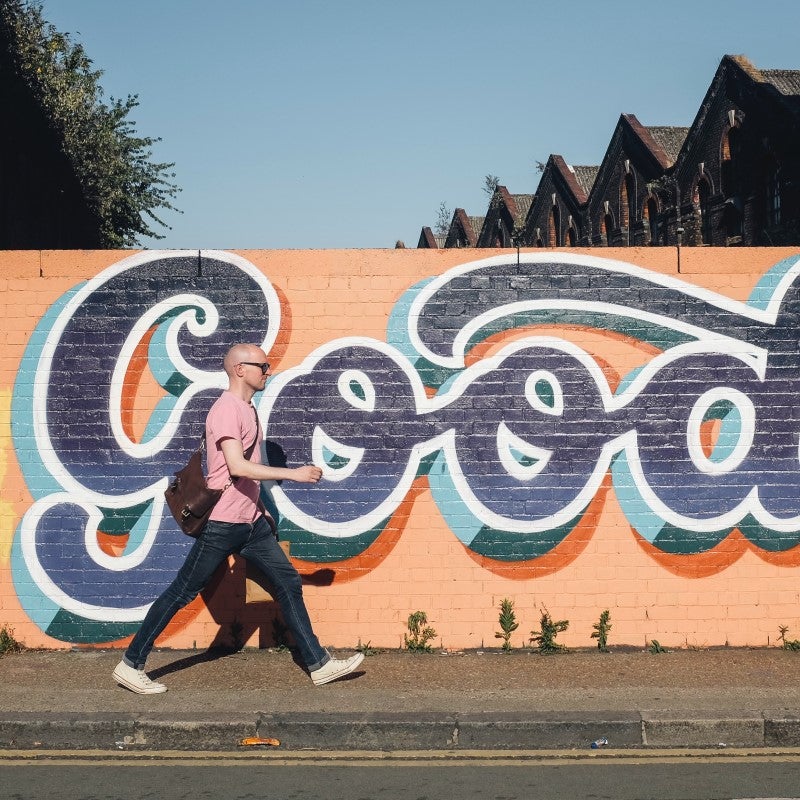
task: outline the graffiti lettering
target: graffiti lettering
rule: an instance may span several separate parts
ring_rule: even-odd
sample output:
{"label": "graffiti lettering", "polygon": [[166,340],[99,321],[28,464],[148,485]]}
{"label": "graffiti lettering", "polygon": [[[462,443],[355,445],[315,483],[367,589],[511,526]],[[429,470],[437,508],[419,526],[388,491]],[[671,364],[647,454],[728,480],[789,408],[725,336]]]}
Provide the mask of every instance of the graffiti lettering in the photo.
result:
{"label": "graffiti lettering", "polygon": [[[518,267],[496,258],[457,269],[408,293],[390,326],[391,351],[379,343],[327,347],[294,372],[280,376],[266,405],[270,430],[304,459],[314,456],[308,444],[324,437],[330,475],[347,464],[347,480],[304,488],[287,487],[277,493],[281,512],[320,536],[351,536],[374,528],[396,508],[428,455],[428,479],[442,513],[460,540],[485,555],[512,560],[540,555],[569,533],[589,504],[611,465],[615,490],[632,525],[650,541],[668,551],[698,552],[712,546],[738,525],[759,547],[784,550],[797,544],[800,525],[798,457],[796,261],[778,265],[745,305],[615,262],[561,255],[558,262],[532,256]],[[525,326],[535,322],[562,322],[618,331],[665,350],[613,393],[597,363],[581,349],[556,339],[528,338],[473,366],[465,367],[465,355],[474,345],[503,329]],[[338,376],[366,365],[374,367],[366,381],[372,388],[391,375],[377,404],[348,403]],[[704,452],[703,429],[712,422],[720,429],[711,451]],[[302,396],[312,398],[301,429],[296,426]],[[438,388],[434,399],[426,399],[419,382]]]}
{"label": "graffiti lettering", "polygon": [[[226,379],[219,366],[231,339],[245,338],[272,347],[279,325],[279,303],[269,283],[247,261],[223,252],[187,255],[146,254],[126,259],[64,297],[38,325],[18,374],[13,399],[13,433],[17,449],[27,455],[22,468],[35,502],[22,519],[12,556],[15,580],[23,586],[29,614],[44,631],[67,615],[77,622],[68,626],[75,641],[123,635],[138,620],[180,565],[187,548],[169,514],[164,512],[163,494],[167,477],[183,464],[200,436],[205,412]],[[131,435],[123,398],[146,369],[161,393],[138,440]],[[98,532],[125,542],[121,557],[105,552],[98,546]]]}
{"label": "graffiti lettering", "polygon": [[[420,476],[425,475],[436,503],[452,532],[474,552],[502,561],[528,560],[547,553],[576,528],[610,471],[616,496],[631,526],[663,552],[698,553],[715,545],[736,527],[759,548],[782,551],[800,543],[800,380],[798,258],[776,264],[744,304],[625,263],[563,254],[524,257],[518,265],[497,257],[459,267],[410,289],[396,304],[384,342],[361,337],[331,341],[271,380],[258,405],[270,439],[281,445],[290,463],[317,462],[326,478],[318,484],[291,484],[271,489],[283,529],[292,531],[293,551],[312,561],[339,560],[363,552],[378,537]],[[280,325],[280,307],[271,285],[249,263],[221,252],[198,256],[153,254],[124,261],[66,297],[46,316],[32,340],[15,389],[15,439],[20,450],[32,436],[39,458],[23,468],[36,501],[20,525],[14,570],[21,580],[33,578],[43,600],[38,618],[43,627],[64,612],[111,628],[136,621],[174,572],[185,548],[160,500],[165,477],[187,457],[211,398],[225,380],[218,367],[229,341],[247,339],[272,347]],[[538,324],[562,324],[615,334],[656,347],[659,353],[613,388],[593,355],[566,339],[526,332],[485,357],[470,357],[484,341]],[[163,392],[141,434],[134,437],[126,412],[126,391],[145,365]],[[97,530],[128,536],[122,555],[109,555],[97,545]]]}

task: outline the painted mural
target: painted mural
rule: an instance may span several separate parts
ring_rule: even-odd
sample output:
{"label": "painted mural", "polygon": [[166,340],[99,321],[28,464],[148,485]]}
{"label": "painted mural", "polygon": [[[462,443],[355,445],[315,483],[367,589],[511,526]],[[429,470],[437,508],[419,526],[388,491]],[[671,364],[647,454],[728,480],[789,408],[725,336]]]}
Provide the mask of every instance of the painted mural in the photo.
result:
{"label": "painted mural", "polygon": [[[384,336],[335,335],[277,370],[256,403],[267,433],[266,457],[275,464],[317,463],[324,471],[320,484],[265,485],[262,490],[297,563],[308,569],[328,568],[355,593],[404,536],[404,523],[420,491],[428,492],[438,519],[480,570],[534,590],[537,576],[558,573],[579,554],[593,535],[609,492],[619,506],[628,535],[662,568],[704,563],[703,574],[724,570],[732,560],[705,558],[733,539],[767,563],[795,565],[800,529],[800,255],[781,259],[765,272],[742,301],[631,263],[565,252],[501,255],[459,264],[406,286],[387,311]],[[31,501],[14,530],[10,567],[16,596],[25,614],[41,632],[61,642],[103,643],[125,640],[177,571],[192,542],[180,533],[162,499],[167,482],[197,445],[206,411],[226,381],[220,365],[230,342],[255,341],[279,361],[291,336],[293,310],[268,270],[232,252],[146,252],[121,259],[67,291],[47,308],[25,346],[14,383],[10,412],[12,444]],[[613,356],[617,346],[631,353],[620,370]]]}

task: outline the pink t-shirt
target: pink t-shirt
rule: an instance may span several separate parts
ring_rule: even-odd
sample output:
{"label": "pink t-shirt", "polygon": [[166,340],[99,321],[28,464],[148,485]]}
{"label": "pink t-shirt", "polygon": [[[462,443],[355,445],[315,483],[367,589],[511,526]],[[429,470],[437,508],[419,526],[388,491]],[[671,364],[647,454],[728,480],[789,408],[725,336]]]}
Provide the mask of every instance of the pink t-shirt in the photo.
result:
{"label": "pink t-shirt", "polygon": [[[209,411],[206,421],[207,465],[208,470],[207,481],[210,488],[223,488],[231,479],[220,444],[224,439],[235,439],[241,441],[245,454],[257,436],[259,441],[249,457],[252,462],[261,464],[261,433],[254,406],[226,390],[217,400]],[[223,522],[238,523],[252,523],[259,513],[257,504],[260,488],[260,481],[240,477],[226,488],[211,513],[210,519]]]}

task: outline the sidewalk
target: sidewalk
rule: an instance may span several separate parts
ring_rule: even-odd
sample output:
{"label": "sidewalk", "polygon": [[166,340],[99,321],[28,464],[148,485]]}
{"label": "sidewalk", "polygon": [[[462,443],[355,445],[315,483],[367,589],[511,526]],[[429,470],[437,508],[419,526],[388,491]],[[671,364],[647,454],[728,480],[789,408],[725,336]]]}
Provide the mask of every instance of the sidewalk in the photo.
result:
{"label": "sidewalk", "polygon": [[547,656],[526,651],[413,654],[394,650],[369,655],[355,674],[338,682],[316,688],[288,652],[249,650],[232,654],[162,650],[153,652],[148,664],[148,674],[170,686],[166,695],[137,696],[117,686],[110,675],[120,656],[119,650],[31,651],[0,657],[0,749],[201,750],[237,750],[243,737],[277,737],[283,750],[475,750],[588,749],[594,739],[608,738],[607,748],[800,747],[800,654],[775,648],[733,649],[681,650],[659,654],[632,650],[611,652],[583,651]]}

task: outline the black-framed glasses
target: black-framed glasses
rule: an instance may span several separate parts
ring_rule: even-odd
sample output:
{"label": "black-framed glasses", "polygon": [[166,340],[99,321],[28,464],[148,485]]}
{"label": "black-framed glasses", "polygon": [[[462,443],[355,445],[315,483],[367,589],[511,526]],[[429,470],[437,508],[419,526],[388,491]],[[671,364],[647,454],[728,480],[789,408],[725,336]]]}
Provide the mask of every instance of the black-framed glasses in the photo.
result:
{"label": "black-framed glasses", "polygon": [[266,375],[270,367],[270,362],[239,362],[239,364],[246,365],[255,366],[260,368],[262,375]]}

